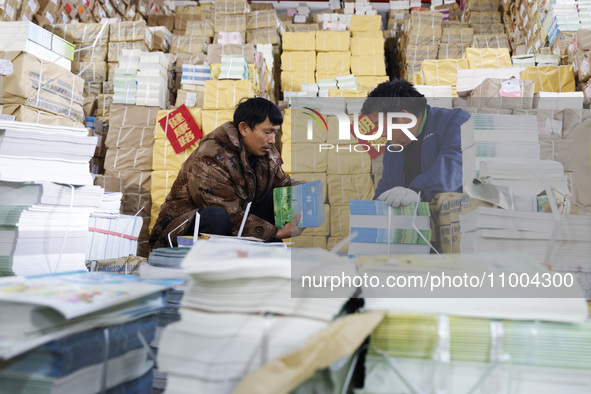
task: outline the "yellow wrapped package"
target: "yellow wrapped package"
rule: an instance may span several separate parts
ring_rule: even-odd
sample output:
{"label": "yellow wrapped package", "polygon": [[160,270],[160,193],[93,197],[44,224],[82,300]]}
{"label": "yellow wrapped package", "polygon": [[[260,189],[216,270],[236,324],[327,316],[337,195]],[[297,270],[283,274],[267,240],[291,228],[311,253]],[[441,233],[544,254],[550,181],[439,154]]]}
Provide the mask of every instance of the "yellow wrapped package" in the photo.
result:
{"label": "yellow wrapped package", "polygon": [[316,34],[316,52],[321,52],[349,51],[350,45],[350,31],[317,31]]}
{"label": "yellow wrapped package", "polygon": [[421,84],[438,86],[445,85],[451,85],[455,86],[457,81],[456,77],[458,68],[467,69],[468,67],[468,61],[465,59],[444,59],[442,60],[426,60],[421,63],[421,68],[424,80]]}
{"label": "yellow wrapped package", "polygon": [[327,175],[328,193],[329,202],[332,208],[336,206],[348,206],[351,199],[362,200],[371,200],[374,195],[374,186],[372,176],[368,174],[358,174],[354,175]]}
{"label": "yellow wrapped package", "polygon": [[360,75],[356,75],[356,82],[359,89],[370,91],[374,89],[378,85],[383,82],[389,81],[389,77],[387,75],[377,76]]}
{"label": "yellow wrapped package", "polygon": [[292,180],[310,182],[320,180],[323,186],[323,201],[326,202],[327,198],[328,191],[326,179],[326,173],[298,173],[291,176]]}
{"label": "yellow wrapped package", "polygon": [[290,239],[290,242],[294,242],[291,247],[300,248],[318,248],[327,249],[327,236],[308,236],[300,235],[302,236],[295,237]]}
{"label": "yellow wrapped package", "polygon": [[[260,93],[259,78],[259,74],[256,68],[256,64],[248,64],[248,69],[249,75],[248,80],[251,82],[253,95],[257,95]],[[221,72],[221,63],[217,63],[215,64],[210,64],[210,71],[212,79],[218,79]]]}
{"label": "yellow wrapped package", "polygon": [[496,49],[490,48],[467,48],[465,54],[465,58],[468,62],[468,66],[470,69],[493,68],[499,68],[512,67],[511,57],[508,48],[500,48]]}
{"label": "yellow wrapped package", "polygon": [[201,116],[202,114],[202,130],[205,135],[210,133],[225,122],[233,120],[233,110],[203,110]]}
{"label": "yellow wrapped package", "polygon": [[313,71],[306,73],[299,71],[297,72],[281,72],[281,87],[282,91],[301,91],[301,83],[316,83],[315,75]]}
{"label": "yellow wrapped package", "polygon": [[326,150],[320,151],[317,144],[309,143],[290,143],[284,144],[282,148],[283,170],[287,173],[325,173],[327,169],[327,163],[328,153]]}
{"label": "yellow wrapped package", "polygon": [[198,143],[195,143],[182,152],[178,154],[175,153],[168,139],[159,139],[155,141],[153,150],[152,171],[178,171],[187,158],[189,157],[191,153],[197,149]]}
{"label": "yellow wrapped package", "polygon": [[339,76],[342,75],[341,73],[331,72],[320,71],[316,71],[315,75],[316,77],[316,81],[318,82],[323,80],[336,79],[338,75]]}
{"label": "yellow wrapped package", "polygon": [[576,86],[574,73],[572,65],[565,65],[563,66],[552,66],[526,67],[524,71],[521,74],[521,79],[533,80],[535,83],[534,93],[543,92],[574,92]]}
{"label": "yellow wrapped package", "polygon": [[351,70],[353,74],[358,75],[386,75],[385,61],[383,56],[379,56],[373,57],[364,55],[366,56],[351,56]]}
{"label": "yellow wrapped package", "polygon": [[310,31],[308,32],[285,32],[282,38],[282,43],[283,51],[316,51],[316,31]]}
{"label": "yellow wrapped package", "polygon": [[384,38],[376,39],[372,37],[365,37],[353,37],[351,40],[351,56],[360,56],[364,55],[375,56],[384,56]]}
{"label": "yellow wrapped package", "polygon": [[[172,111],[164,110],[159,110],[156,116],[156,122],[154,134],[154,139],[158,140],[159,139],[166,139],[166,134],[160,125],[159,121],[163,118],[167,117]],[[202,108],[188,108],[195,121],[201,130],[203,131],[202,122]]]}
{"label": "yellow wrapped package", "polygon": [[384,43],[384,32],[380,30],[381,31],[375,30],[377,31],[354,31],[350,34],[352,34],[352,38],[360,38],[362,37],[371,38],[375,40],[380,40]]}
{"label": "yellow wrapped package", "polygon": [[335,97],[356,98],[360,98],[367,97],[368,95],[368,91],[366,90],[341,89],[340,89],[329,89],[329,96],[327,97]]}
{"label": "yellow wrapped package", "polygon": [[253,96],[253,88],[250,80],[209,80],[204,83],[205,88],[204,109],[234,109],[241,99],[245,98],[249,98]]}
{"label": "yellow wrapped package", "polygon": [[350,30],[353,32],[361,32],[378,31],[382,30],[383,24],[381,15],[352,15],[350,23]]}
{"label": "yellow wrapped package", "polygon": [[307,228],[302,232],[302,236],[316,236],[316,237],[320,236],[325,237],[331,235],[331,208],[329,204],[324,204],[324,212],[325,220],[323,224],[318,227]]}
{"label": "yellow wrapped package", "polygon": [[312,51],[296,51],[292,52],[284,51],[281,55],[281,69],[284,71],[291,72],[302,71],[306,73],[309,71],[316,69],[316,52]]}
{"label": "yellow wrapped package", "polygon": [[[327,250],[331,250],[342,241],[345,237],[328,237],[327,242]],[[348,250],[348,243],[346,243],[336,252],[347,252]]]}
{"label": "yellow wrapped package", "polygon": [[344,146],[340,146],[338,152],[336,148],[328,150],[328,167],[327,174],[329,175],[346,174],[371,174],[371,156],[365,152],[363,146],[359,145],[348,145]]}
{"label": "yellow wrapped package", "polygon": [[331,232],[329,235],[332,237],[345,237],[349,235],[350,223],[350,212],[348,204],[347,206],[333,206],[331,210],[331,217],[330,215],[331,227],[330,225]]}
{"label": "yellow wrapped package", "polygon": [[157,202],[153,201],[151,205],[151,211],[149,229],[150,234],[157,220],[160,213],[161,207],[163,203],[164,202]]}
{"label": "yellow wrapped package", "polygon": [[174,182],[178,175],[178,170],[176,171],[153,171],[151,178],[151,197],[153,202],[163,203],[166,197],[170,191]]}
{"label": "yellow wrapped package", "polygon": [[[326,126],[321,122],[317,122],[313,119],[311,111],[304,109],[290,109],[285,111],[284,121],[282,129],[282,143],[288,141],[292,143],[324,143],[327,139],[327,132],[338,130],[338,124],[336,116],[325,116]],[[308,140],[308,126],[309,120],[312,120],[312,138]],[[328,125],[328,131],[326,127]]]}
{"label": "yellow wrapped package", "polygon": [[349,51],[340,51],[338,52],[318,52],[316,59],[316,70],[322,73],[328,73],[340,75],[345,75],[350,74],[351,56]]}

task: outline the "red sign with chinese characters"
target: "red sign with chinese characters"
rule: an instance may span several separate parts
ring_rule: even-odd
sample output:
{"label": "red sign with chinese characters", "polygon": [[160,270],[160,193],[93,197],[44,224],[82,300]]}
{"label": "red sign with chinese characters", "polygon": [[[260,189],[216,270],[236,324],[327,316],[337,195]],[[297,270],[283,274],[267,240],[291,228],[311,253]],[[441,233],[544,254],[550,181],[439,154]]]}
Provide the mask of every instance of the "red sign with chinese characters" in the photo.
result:
{"label": "red sign with chinese characters", "polygon": [[[385,146],[387,142],[387,138],[383,135],[373,140],[369,141],[363,139],[357,138],[354,132],[354,122],[351,122],[351,134],[357,139],[360,144],[365,145],[369,147],[367,152],[371,157],[373,159],[377,157],[384,152]],[[373,135],[377,132],[379,127],[374,123],[368,115],[360,114],[358,120],[358,130],[360,134],[365,135]]]}
{"label": "red sign with chinese characters", "polygon": [[182,152],[201,138],[203,134],[189,111],[185,105],[181,105],[180,107],[170,113],[165,117],[159,120],[159,124],[165,132],[166,136],[177,154]]}

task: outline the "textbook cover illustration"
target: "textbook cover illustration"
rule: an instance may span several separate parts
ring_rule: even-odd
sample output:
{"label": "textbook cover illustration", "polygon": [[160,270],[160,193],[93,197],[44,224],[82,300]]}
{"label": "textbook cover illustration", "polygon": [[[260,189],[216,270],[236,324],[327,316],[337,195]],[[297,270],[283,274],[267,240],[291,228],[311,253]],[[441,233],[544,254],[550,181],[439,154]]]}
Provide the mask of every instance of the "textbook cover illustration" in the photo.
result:
{"label": "textbook cover illustration", "polygon": [[322,182],[319,180],[299,185],[277,188],[273,190],[274,209],[275,217],[275,224],[278,228],[282,228],[294,218],[297,213],[303,213],[297,226],[303,228],[320,226],[325,222],[323,202],[323,189]]}

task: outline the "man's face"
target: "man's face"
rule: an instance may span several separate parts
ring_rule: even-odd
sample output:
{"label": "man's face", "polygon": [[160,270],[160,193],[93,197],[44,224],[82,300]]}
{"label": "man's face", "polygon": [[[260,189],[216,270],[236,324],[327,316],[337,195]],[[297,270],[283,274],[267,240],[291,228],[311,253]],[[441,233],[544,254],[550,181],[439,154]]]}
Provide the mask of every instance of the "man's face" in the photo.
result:
{"label": "man's face", "polygon": [[[405,147],[411,143],[412,141],[402,130],[398,129],[392,129],[392,137],[390,141],[391,144],[398,144]],[[408,130],[414,135],[417,136],[420,129],[421,124],[422,120],[422,116],[417,118],[417,124]],[[404,117],[406,118],[392,118],[392,124],[403,124],[410,123],[412,119]],[[387,134],[387,114],[382,112],[383,131],[383,135],[386,136]],[[377,125],[379,125],[379,112],[374,112],[369,115],[370,119]],[[408,112],[403,110],[402,112]]]}
{"label": "man's face", "polygon": [[242,136],[243,142],[247,151],[248,155],[263,156],[267,154],[275,143],[276,134],[280,129],[280,125],[273,125],[267,116],[264,122],[257,125],[252,130],[245,122],[241,122],[239,126],[239,131]]}

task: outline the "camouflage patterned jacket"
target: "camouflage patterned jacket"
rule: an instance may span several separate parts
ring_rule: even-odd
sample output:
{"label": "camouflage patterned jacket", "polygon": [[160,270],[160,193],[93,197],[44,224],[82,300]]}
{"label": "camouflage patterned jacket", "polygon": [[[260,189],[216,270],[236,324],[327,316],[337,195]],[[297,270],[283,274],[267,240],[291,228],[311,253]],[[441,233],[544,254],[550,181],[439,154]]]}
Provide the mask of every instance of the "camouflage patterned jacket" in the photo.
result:
{"label": "camouflage patterned jacket", "polygon": [[[221,207],[228,213],[232,226],[232,234],[237,235],[247,204],[254,199],[256,187],[256,196],[263,197],[273,188],[291,185],[291,178],[281,170],[282,159],[275,147],[265,156],[260,159],[255,167],[255,173],[251,170],[246,151],[238,132],[231,122],[226,122],[211,133],[203,137],[197,150],[190,155],[183,165],[162,207],[150,239],[151,248],[169,247],[167,235],[178,226],[171,236],[172,243],[176,246],[176,236],[191,234],[197,209],[214,206]],[[278,230],[275,225],[249,213],[242,236],[252,236],[268,241],[274,238]]]}

